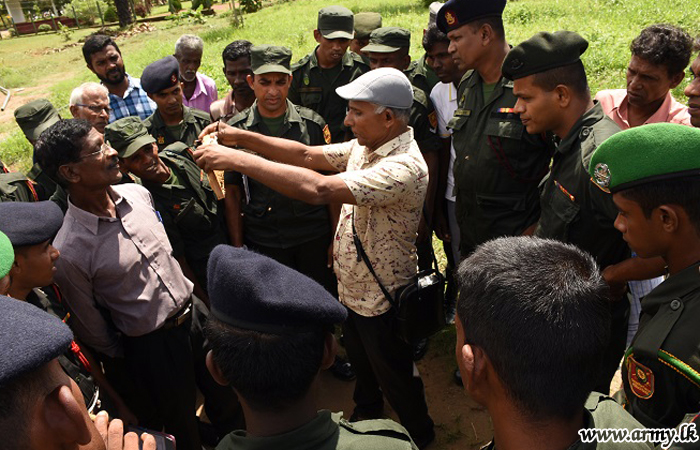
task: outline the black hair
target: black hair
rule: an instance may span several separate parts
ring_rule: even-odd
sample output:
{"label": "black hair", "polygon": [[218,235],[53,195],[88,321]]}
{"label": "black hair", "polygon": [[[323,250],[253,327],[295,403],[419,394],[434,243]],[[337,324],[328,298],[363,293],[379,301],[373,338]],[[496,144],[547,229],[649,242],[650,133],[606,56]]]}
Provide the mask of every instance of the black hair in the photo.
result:
{"label": "black hair", "polygon": [[94,34],[87,37],[84,44],[83,43],[82,51],[85,61],[90,67],[91,63],[91,56],[96,53],[102,51],[105,47],[110,45],[114,47],[117,52],[121,55],[120,49],[114,40],[110,36],[102,34]]}
{"label": "black hair", "polygon": [[534,74],[533,79],[533,83],[542,89],[548,92],[552,91],[559,85],[564,85],[570,88],[576,94],[582,97],[590,96],[590,92],[587,80],[585,69],[582,62],[579,60],[573,63]]}
{"label": "black hair", "polygon": [[243,397],[252,408],[261,411],[277,410],[288,406],[301,398],[307,393],[321,366],[326,336],[331,331],[324,328],[308,332],[280,335],[264,333],[232,327],[210,316],[205,328],[205,334],[210,343],[214,361],[226,379],[239,395]]}
{"label": "black hair", "polygon": [[529,420],[570,419],[580,413],[588,396],[596,384],[602,363],[602,356],[609,340],[610,316],[608,305],[608,289],[593,258],[575,246],[557,241],[528,237],[509,237],[492,240],[478,247],[475,252],[461,263],[458,270],[459,296],[457,309],[467,344],[481,348],[488,357],[513,402]]}
{"label": "black hair", "polygon": [[700,235],[700,177],[694,176],[678,178],[658,181],[644,184],[620,191],[620,194],[627,199],[636,202],[640,207],[646,218],[650,218],[653,210],[662,205],[667,204],[677,205],[684,209],[696,231]]}
{"label": "black hair", "polygon": [[0,433],[3,437],[3,448],[20,449],[25,448],[29,438],[31,419],[28,413],[39,397],[47,392],[47,386],[52,386],[52,376],[49,367],[45,365],[39,368],[15,378],[6,383],[0,385]]}
{"label": "black hair", "polygon": [[630,48],[632,55],[643,59],[653,64],[665,67],[669,76],[672,77],[680,73],[684,72],[689,63],[693,46],[693,40],[687,32],[680,28],[666,24],[656,24],[646,28],[632,41]]}
{"label": "black hair", "polygon": [[492,29],[498,38],[505,39],[505,33],[503,21],[502,16],[489,16],[479,19],[475,20],[469,23],[469,24],[474,30],[478,30],[484,25],[488,24]]}
{"label": "black hair", "polygon": [[227,45],[223,51],[222,56],[223,61],[225,66],[226,61],[234,61],[243,57],[246,57],[250,62],[252,43],[246,40],[236,40]]}
{"label": "black hair", "polygon": [[92,129],[92,125],[86,120],[80,119],[62,119],[55,123],[41,134],[35,145],[34,153],[40,166],[47,174],[52,179],[62,186],[66,187],[66,182],[60,175],[58,170],[60,166],[70,163],[79,161],[84,138],[89,134]]}
{"label": "black hair", "polygon": [[423,36],[422,43],[423,48],[427,52],[431,50],[435,44],[439,43],[444,42],[449,44],[449,39],[446,34],[441,31],[440,30],[435,23],[431,23],[428,27]]}

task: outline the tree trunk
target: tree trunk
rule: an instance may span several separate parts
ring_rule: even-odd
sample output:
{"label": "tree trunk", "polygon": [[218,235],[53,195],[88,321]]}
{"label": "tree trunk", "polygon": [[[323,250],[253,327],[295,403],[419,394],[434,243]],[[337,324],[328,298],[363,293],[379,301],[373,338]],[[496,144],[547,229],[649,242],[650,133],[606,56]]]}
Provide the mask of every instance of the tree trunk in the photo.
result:
{"label": "tree trunk", "polygon": [[133,22],[133,17],[131,13],[128,0],[114,0],[115,7],[116,7],[119,20],[120,27],[125,27]]}

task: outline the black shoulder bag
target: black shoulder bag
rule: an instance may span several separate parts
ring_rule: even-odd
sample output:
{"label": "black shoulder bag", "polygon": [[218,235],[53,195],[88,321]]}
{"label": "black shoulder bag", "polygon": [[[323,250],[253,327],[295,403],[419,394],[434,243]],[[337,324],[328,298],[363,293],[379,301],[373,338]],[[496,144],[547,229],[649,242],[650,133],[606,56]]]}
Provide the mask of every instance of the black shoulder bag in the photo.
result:
{"label": "black shoulder bag", "polygon": [[367,255],[357,234],[354,222],[354,207],[351,220],[352,222],[353,239],[358,255],[358,261],[362,259],[377,282],[382,292],[391,305],[395,315],[394,332],[400,339],[408,343],[413,343],[430,336],[444,327],[446,323],[444,312],[444,277],[439,270],[435,255],[431,248],[433,263],[433,268],[418,273],[416,277],[407,284],[398,288],[394,297],[390,294],[377,275]]}

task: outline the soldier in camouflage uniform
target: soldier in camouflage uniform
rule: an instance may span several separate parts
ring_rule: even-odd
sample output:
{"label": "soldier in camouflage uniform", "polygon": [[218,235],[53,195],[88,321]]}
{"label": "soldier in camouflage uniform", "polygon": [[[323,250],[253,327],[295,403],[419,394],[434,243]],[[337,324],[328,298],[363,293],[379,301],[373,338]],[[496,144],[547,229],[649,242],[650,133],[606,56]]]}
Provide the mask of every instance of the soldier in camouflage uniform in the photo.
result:
{"label": "soldier in camouflage uniform", "polygon": [[151,99],[158,105],[157,110],[143,122],[151,136],[155,137],[159,152],[174,142],[182,142],[189,147],[193,146],[195,141],[200,133],[211,121],[209,113],[183,106],[182,91],[179,79],[179,65],[174,56],[168,56],[147,66],[142,73],[141,82],[143,88]]}
{"label": "soldier in camouflage uniform", "polygon": [[360,56],[347,50],[354,33],[354,17],[349,9],[339,6],[331,6],[319,10],[317,28],[313,33],[318,45],[312,53],[304,57],[291,68],[293,76],[288,98],[294,104],[311,109],[323,117],[328,125],[333,143],[342,142],[351,138],[351,134],[343,124],[348,103],[338,96],[334,89],[349,83],[370,69]]}

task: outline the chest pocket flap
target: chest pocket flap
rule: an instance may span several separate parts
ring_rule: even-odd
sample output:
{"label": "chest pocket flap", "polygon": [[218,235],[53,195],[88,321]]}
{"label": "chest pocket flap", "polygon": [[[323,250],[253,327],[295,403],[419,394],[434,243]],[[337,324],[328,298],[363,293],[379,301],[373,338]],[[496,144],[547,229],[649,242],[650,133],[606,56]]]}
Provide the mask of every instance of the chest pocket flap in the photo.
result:
{"label": "chest pocket flap", "polygon": [[487,135],[511,139],[516,139],[520,140],[522,136],[524,128],[520,120],[504,120],[490,119],[486,127],[485,131]]}

